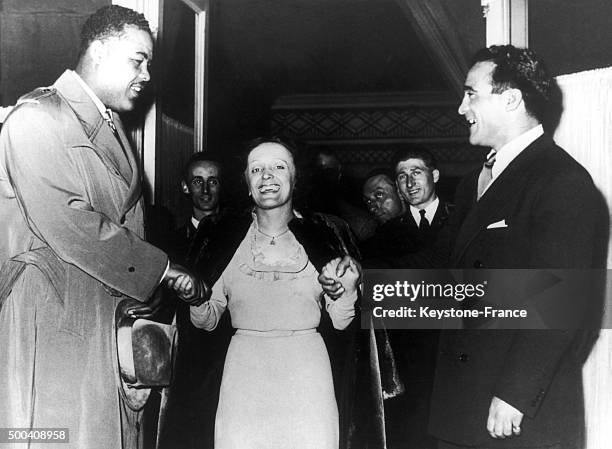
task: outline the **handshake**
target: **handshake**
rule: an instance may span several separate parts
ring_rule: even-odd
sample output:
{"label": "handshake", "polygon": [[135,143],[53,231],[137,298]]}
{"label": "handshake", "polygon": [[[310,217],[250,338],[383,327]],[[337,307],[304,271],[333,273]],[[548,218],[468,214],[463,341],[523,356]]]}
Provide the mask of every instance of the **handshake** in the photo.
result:
{"label": "handshake", "polygon": [[[330,261],[323,269],[318,279],[324,291],[333,299],[337,299],[346,292],[350,294],[354,293],[358,288],[361,277],[361,268],[358,262],[350,256],[345,256],[342,258],[337,258]],[[197,306],[209,299],[212,290],[203,281],[196,278],[193,274],[183,267],[177,264],[171,262],[168,270],[163,280],[168,287],[172,288],[181,299],[190,305]]]}
{"label": "handshake", "polygon": [[[346,293],[351,296],[357,289],[361,278],[361,268],[358,261],[348,256],[331,260],[323,269],[318,279],[325,293],[334,301]],[[190,306],[196,306],[200,305],[209,299],[211,294],[211,288],[187,269],[177,264],[171,262],[162,282],[176,292],[177,296]],[[163,295],[158,292],[145,303],[136,302],[125,310],[130,317],[152,319],[163,303]]]}
{"label": "handshake", "polygon": [[[162,282],[175,291],[180,298],[188,304],[196,306],[201,304],[210,298],[211,290],[203,281],[198,279],[190,272],[185,268],[177,264],[171,262]],[[154,319],[161,307],[164,301],[164,297],[159,288],[146,303],[135,302],[125,309],[125,313],[134,318]]]}
{"label": "handshake", "polygon": [[162,281],[170,288],[174,290],[181,299],[188,304],[193,306],[197,306],[209,299],[212,290],[202,281],[196,278],[193,274],[183,267],[177,264],[171,262],[165,276]]}

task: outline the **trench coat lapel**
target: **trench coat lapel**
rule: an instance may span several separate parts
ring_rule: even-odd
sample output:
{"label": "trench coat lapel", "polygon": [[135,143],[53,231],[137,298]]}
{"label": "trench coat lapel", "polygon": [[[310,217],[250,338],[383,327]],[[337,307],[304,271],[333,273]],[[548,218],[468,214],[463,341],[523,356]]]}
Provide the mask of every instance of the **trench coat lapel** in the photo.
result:
{"label": "trench coat lapel", "polygon": [[96,153],[109,169],[117,174],[130,186],[133,175],[132,165],[128,160],[131,151],[124,133],[122,138],[126,149],[125,153],[110,127],[102,117],[96,106],[71,73],[65,71],[54,85],[58,92],[66,101],[80,123],[88,140],[84,139],[80,133],[71,134],[74,140],[69,143],[73,146],[89,147]]}
{"label": "trench coat lapel", "polygon": [[136,203],[140,197],[141,193],[141,185],[140,172],[138,162],[132,150],[131,146],[127,137],[121,120],[118,115],[115,115],[114,121],[116,126],[122,148],[123,149],[129,165],[129,172],[131,175],[129,181],[129,190],[124,204],[122,210],[122,215],[125,215]]}
{"label": "trench coat lapel", "polygon": [[55,87],[71,108],[80,122],[88,140],[83,139],[81,135],[71,142],[72,145],[91,148],[101,159],[108,169],[123,179],[128,187],[128,191],[125,202],[122,206],[122,216],[135,205],[141,195],[140,182],[140,172],[137,161],[125,132],[123,125],[117,113],[113,115],[114,121],[118,136],[116,136],[109,125],[102,117],[96,106],[71,73],[66,72],[55,82]]}

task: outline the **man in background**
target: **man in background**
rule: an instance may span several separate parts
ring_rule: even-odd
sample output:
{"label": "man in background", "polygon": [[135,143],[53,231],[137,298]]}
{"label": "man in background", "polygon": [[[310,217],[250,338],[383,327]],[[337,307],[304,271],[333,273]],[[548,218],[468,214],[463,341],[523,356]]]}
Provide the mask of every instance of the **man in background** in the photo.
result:
{"label": "man in background", "polygon": [[191,245],[200,225],[204,228],[216,225],[222,217],[226,214],[227,210],[222,210],[221,206],[222,188],[224,173],[221,162],[219,158],[206,152],[197,152],[192,155],[183,168],[180,188],[189,202],[190,208],[190,217],[183,225],[172,231],[170,236],[166,236],[160,239],[160,244],[179,260],[186,261],[188,254],[192,249]]}
{"label": "man in background", "polygon": [[[451,209],[450,205],[439,198],[436,193],[436,185],[440,178],[435,159],[426,149],[414,148],[400,153],[396,156],[394,166],[395,182],[380,179],[381,189],[372,191],[370,210],[394,210],[394,208],[374,207],[376,196],[382,204],[390,203],[393,194],[404,201],[403,214],[395,216],[379,226],[374,237],[365,244],[363,266],[367,268],[427,269],[443,267],[448,259],[450,240],[448,225]],[[406,388],[405,394],[385,401],[386,424],[389,448],[408,446],[423,448],[435,448],[435,442],[426,432],[439,332],[435,329],[415,330],[392,329],[388,331],[389,340],[392,348],[400,377]],[[369,179],[371,185],[376,178]],[[367,183],[364,187],[364,199],[366,191]]]}
{"label": "man in background", "polygon": [[308,177],[307,181],[302,183],[306,191],[306,206],[313,211],[334,215],[343,219],[348,225],[358,241],[363,241],[372,236],[376,228],[376,221],[361,207],[359,190],[354,188],[353,183],[348,179],[338,156],[331,150],[323,148],[316,151],[314,149],[307,168]]}
{"label": "man in background", "polygon": [[390,175],[383,170],[376,170],[368,175],[363,183],[362,194],[364,202],[369,211],[377,221],[380,226],[401,215],[404,211],[404,204],[399,196],[394,182]]}
{"label": "man in background", "polygon": [[379,226],[373,238],[363,244],[364,259],[363,266],[367,268],[422,268],[435,268],[444,267],[447,262],[450,249],[450,232],[448,225],[452,208],[450,204],[440,199],[436,193],[436,184],[440,178],[435,159],[431,153],[424,149],[411,149],[398,154],[394,163],[396,189],[405,206],[405,212]]}
{"label": "man in background", "polygon": [[[225,357],[233,331],[229,313],[224,314],[214,332],[209,332],[197,328],[191,324],[189,306],[179,300],[176,304],[176,321],[179,333],[175,375],[173,384],[167,389],[161,416],[158,444],[158,449],[212,449],[214,445],[214,424]],[[177,259],[185,261],[186,266],[193,268],[206,251],[211,240],[219,233],[223,233],[235,215],[230,207],[221,205],[228,200],[223,194],[229,181],[220,159],[204,151],[193,154],[185,165],[181,188],[190,201],[192,215],[188,222],[175,232],[173,248],[168,250],[175,254]]]}
{"label": "man in background", "polygon": [[377,223],[376,230],[372,236],[360,244],[360,249],[364,260],[380,257],[391,257],[398,253],[402,253],[401,244],[406,236],[406,231],[402,216],[405,212],[405,203],[400,197],[392,175],[383,169],[376,169],[367,175],[362,188],[362,199],[368,210]]}

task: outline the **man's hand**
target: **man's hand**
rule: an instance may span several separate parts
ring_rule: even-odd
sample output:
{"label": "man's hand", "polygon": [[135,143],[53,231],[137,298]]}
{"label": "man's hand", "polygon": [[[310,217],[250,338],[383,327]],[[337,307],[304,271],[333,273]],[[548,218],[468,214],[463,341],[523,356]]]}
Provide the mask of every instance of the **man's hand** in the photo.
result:
{"label": "man's hand", "polygon": [[169,288],[172,288],[183,301],[190,305],[196,306],[201,304],[209,298],[210,294],[210,290],[203,281],[199,280],[185,268],[177,264],[171,262],[168,270],[163,280]]}
{"label": "man's hand", "polygon": [[[338,258],[331,261],[325,266],[318,278],[318,280],[324,291],[331,299],[336,300],[345,292],[344,282],[349,289],[357,288],[361,275],[361,266],[355,259],[350,256],[346,255],[342,259]],[[346,275],[349,277],[342,278]]]}
{"label": "man's hand", "polygon": [[501,438],[501,439],[515,435],[520,435],[521,431],[520,426],[524,415],[516,408],[499,398],[494,396],[491,402],[487,423],[487,429],[492,438]]}
{"label": "man's hand", "polygon": [[163,302],[163,296],[161,291],[158,288],[147,303],[141,303],[134,300],[134,304],[127,307],[125,311],[130,317],[137,318],[151,319],[159,310]]}

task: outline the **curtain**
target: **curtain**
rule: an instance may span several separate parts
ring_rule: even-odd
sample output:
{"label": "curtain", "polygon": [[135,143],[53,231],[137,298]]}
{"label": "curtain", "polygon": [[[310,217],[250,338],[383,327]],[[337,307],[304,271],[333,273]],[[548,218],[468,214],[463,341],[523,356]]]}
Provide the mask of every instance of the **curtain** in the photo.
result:
{"label": "curtain", "polygon": [[[612,67],[571,74],[556,77],[563,96],[563,113],[555,135],[556,142],[566,150],[588,170],[607,201],[609,210],[612,210]],[[612,329],[603,329],[583,370],[584,381],[587,435],[586,449],[599,449],[612,447],[612,372]],[[612,280],[609,275],[607,282],[606,303],[604,323],[612,323]],[[612,268],[612,256],[609,243],[608,268]]]}

